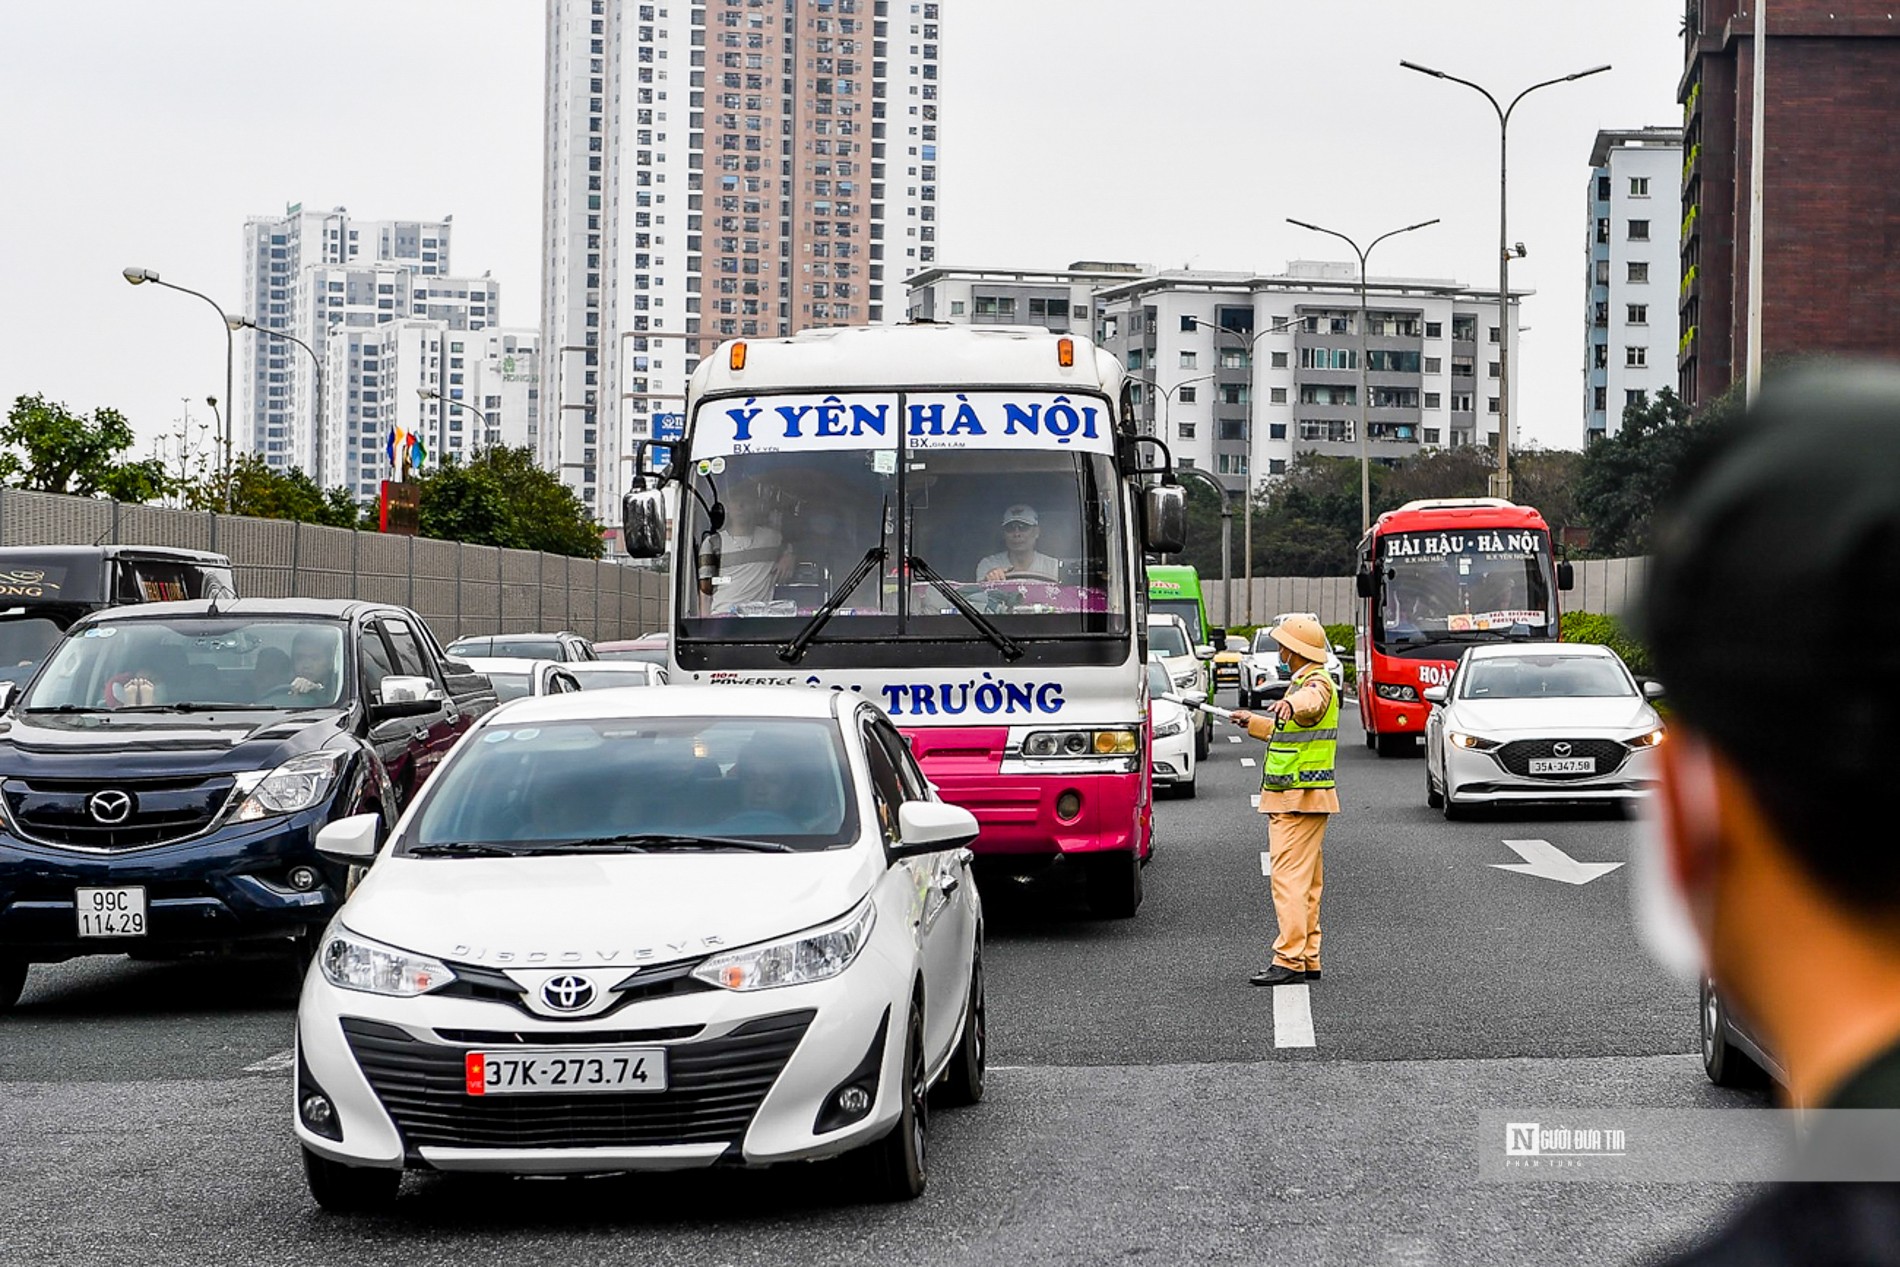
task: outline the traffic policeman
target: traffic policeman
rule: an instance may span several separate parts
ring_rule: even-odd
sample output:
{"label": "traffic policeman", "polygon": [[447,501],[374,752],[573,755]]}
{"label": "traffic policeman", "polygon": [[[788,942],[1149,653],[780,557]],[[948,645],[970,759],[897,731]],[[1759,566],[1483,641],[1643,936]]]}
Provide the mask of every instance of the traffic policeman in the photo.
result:
{"label": "traffic policeman", "polygon": [[1268,744],[1257,810],[1268,817],[1270,880],[1278,928],[1271,965],[1250,977],[1252,984],[1266,987],[1321,979],[1319,910],[1323,878],[1322,842],[1330,816],[1340,811],[1335,779],[1339,700],[1332,678],[1325,670],[1328,642],[1323,626],[1309,616],[1289,616],[1268,632],[1280,649],[1282,676],[1290,680],[1286,693],[1262,715],[1239,709],[1229,717]]}

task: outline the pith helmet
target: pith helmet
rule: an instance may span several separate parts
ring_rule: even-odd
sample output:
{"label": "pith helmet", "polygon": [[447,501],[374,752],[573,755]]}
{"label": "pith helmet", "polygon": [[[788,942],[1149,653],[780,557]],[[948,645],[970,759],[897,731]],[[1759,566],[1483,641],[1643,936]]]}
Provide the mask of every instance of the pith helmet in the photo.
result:
{"label": "pith helmet", "polygon": [[1328,655],[1328,645],[1325,631],[1318,621],[1306,616],[1290,616],[1269,631],[1269,636],[1283,647],[1311,662],[1324,664]]}

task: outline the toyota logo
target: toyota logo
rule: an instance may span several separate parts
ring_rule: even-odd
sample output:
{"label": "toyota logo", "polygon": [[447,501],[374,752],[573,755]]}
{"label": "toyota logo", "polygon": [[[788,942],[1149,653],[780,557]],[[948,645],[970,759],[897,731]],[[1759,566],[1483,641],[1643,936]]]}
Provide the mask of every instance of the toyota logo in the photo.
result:
{"label": "toyota logo", "polygon": [[124,790],[108,789],[94,793],[87,801],[88,812],[99,824],[114,825],[124,822],[130,814],[133,803],[131,795]]}
{"label": "toyota logo", "polygon": [[1572,752],[1572,744],[1566,741],[1560,741],[1553,744],[1552,750],[1554,755],[1558,757],[1564,757],[1569,756]]}
{"label": "toyota logo", "polygon": [[595,987],[587,978],[570,974],[551,979],[544,984],[541,991],[544,1002],[552,1009],[564,1012],[575,1012],[585,1009],[594,1001]]}

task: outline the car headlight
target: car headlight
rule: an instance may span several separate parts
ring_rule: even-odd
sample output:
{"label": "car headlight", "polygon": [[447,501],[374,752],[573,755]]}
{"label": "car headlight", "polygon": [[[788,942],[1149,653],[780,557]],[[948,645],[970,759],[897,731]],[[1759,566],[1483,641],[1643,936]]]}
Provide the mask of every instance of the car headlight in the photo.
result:
{"label": "car headlight", "polygon": [[1408,684],[1395,684],[1381,683],[1376,686],[1376,693],[1378,697],[1390,700],[1413,702],[1418,701],[1420,697],[1415,687]]}
{"label": "car headlight", "polygon": [[1628,738],[1623,741],[1627,746],[1633,749],[1652,748],[1658,746],[1663,742],[1666,728],[1659,726],[1655,728]]}
{"label": "car headlight", "polygon": [[833,924],[785,939],[714,956],[692,971],[695,978],[721,988],[736,991],[749,991],[804,984],[829,979],[846,970],[866,945],[875,921],[875,909],[868,895],[856,909]]}
{"label": "car headlight", "polygon": [[439,988],[456,979],[452,970],[436,959],[408,952],[356,935],[340,925],[333,926],[319,952],[318,962],[325,981],[340,988],[393,997],[414,997]]}
{"label": "car headlight", "polygon": [[231,821],[241,822],[303,811],[321,803],[332,789],[347,753],[341,748],[307,753],[294,758],[267,772],[251,772],[238,778],[238,789],[243,798]]}
{"label": "car headlight", "polygon": [[1135,731],[1124,729],[1038,731],[1025,736],[1022,746],[1022,755],[1031,758],[1076,758],[1094,756],[1117,756],[1135,753],[1140,747]]}
{"label": "car headlight", "polygon": [[1153,734],[1158,738],[1166,738],[1182,734],[1187,730],[1186,718],[1177,718],[1169,722],[1156,726]]}
{"label": "car headlight", "polygon": [[1481,737],[1460,731],[1447,730],[1444,735],[1447,742],[1460,748],[1483,751],[1491,750],[1500,747],[1500,741]]}

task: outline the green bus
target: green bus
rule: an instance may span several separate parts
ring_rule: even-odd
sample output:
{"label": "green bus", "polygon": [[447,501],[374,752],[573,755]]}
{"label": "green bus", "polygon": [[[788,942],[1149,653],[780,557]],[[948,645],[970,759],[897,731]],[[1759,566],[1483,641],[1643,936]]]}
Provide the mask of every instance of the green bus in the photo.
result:
{"label": "green bus", "polygon": [[1187,623],[1197,644],[1210,644],[1213,631],[1208,625],[1198,573],[1194,566],[1149,564],[1146,569],[1150,610],[1157,613],[1180,615]]}

